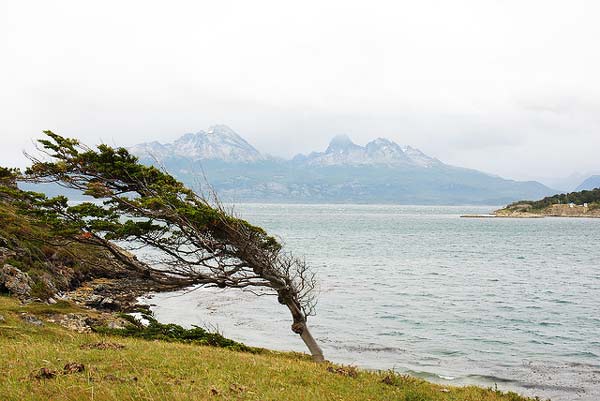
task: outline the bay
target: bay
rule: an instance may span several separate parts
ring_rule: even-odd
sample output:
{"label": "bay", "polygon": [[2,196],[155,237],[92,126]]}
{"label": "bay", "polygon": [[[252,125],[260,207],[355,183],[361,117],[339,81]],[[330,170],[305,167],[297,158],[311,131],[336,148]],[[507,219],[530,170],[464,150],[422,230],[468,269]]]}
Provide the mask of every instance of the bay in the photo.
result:
{"label": "bay", "polygon": [[[547,218],[543,219],[461,219],[459,215],[487,213],[495,207],[469,207],[362,205],[321,205],[243,204],[234,209],[240,216],[280,237],[288,249],[305,257],[318,274],[320,284],[317,314],[308,321],[329,360],[371,369],[390,369],[453,385],[476,384],[557,400],[600,400],[600,219]],[[200,288],[176,293],[155,294],[147,300],[160,321],[209,327],[245,344],[281,350],[305,351],[303,342],[291,332],[289,312],[272,297],[259,297],[243,291]]]}

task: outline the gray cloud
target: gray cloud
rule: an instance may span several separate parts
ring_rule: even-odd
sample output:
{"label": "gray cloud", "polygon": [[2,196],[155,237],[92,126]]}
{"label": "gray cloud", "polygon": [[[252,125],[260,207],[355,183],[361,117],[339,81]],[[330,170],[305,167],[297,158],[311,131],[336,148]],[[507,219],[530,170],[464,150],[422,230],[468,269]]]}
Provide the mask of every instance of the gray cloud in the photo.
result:
{"label": "gray cloud", "polygon": [[186,132],[196,131],[216,123],[229,124],[262,151],[290,158],[295,153],[324,149],[332,136],[344,132],[361,144],[381,135],[416,147],[445,161],[514,178],[546,177],[599,169],[600,134],[600,53],[595,51],[600,30],[595,17],[600,13],[600,4],[593,1],[540,1],[521,2],[469,1],[448,2],[428,1],[407,3],[335,1],[308,1],[295,6],[277,1],[170,2],[168,6],[163,3],[106,1],[98,4],[59,0],[51,2],[4,2],[0,4],[0,127],[2,164],[24,164],[20,149],[31,148],[31,142],[44,128],[77,137],[88,143],[106,142],[127,145],[154,139],[169,141]]}

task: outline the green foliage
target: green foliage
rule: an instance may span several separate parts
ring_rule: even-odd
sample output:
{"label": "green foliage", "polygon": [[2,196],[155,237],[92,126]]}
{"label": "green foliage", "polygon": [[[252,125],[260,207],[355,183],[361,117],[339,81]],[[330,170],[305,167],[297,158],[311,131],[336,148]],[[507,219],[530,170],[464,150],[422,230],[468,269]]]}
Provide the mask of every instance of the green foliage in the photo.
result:
{"label": "green foliage", "polygon": [[515,202],[509,205],[508,208],[521,204],[526,204],[531,205],[533,210],[540,210],[554,204],[563,204],[574,203],[580,205],[586,203],[590,204],[590,208],[597,208],[600,201],[600,188],[595,188],[597,189],[561,194],[557,194],[553,196],[547,197],[537,201],[523,201]]}
{"label": "green foliage", "polygon": [[404,397],[404,401],[428,401],[432,399],[424,392],[417,389],[409,389],[405,392]]}
{"label": "green foliage", "polygon": [[124,314],[120,317],[122,317],[130,322],[129,326],[123,329],[113,329],[105,327],[96,327],[95,331],[106,334],[128,337],[142,338],[148,340],[158,340],[171,342],[194,343],[192,344],[206,345],[253,353],[259,352],[259,349],[250,347],[226,338],[217,333],[212,333],[202,328],[195,326],[191,329],[187,329],[175,324],[161,324],[151,316],[146,314],[142,316],[150,323],[146,327],[132,316]]}
{"label": "green foliage", "polygon": [[20,172],[18,169],[14,168],[9,168],[1,167],[0,165],[0,184],[2,185],[11,184],[11,185],[15,183],[18,176],[19,176]]}
{"label": "green foliage", "polygon": [[85,203],[75,206],[68,206],[65,198],[58,197],[49,199],[34,197],[37,212],[45,215],[47,221],[66,233],[89,232],[109,240],[132,240],[159,236],[169,231],[171,245],[184,235],[179,230],[177,222],[183,219],[197,231],[226,241],[228,234],[227,227],[233,224],[248,230],[265,249],[279,250],[281,246],[274,237],[270,236],[262,229],[243,220],[232,217],[209,205],[173,177],[155,167],[142,164],[124,148],[115,148],[102,144],[95,150],[85,148],[76,140],[62,137],[49,131],[44,131],[49,139],[38,140],[49,156],[53,158],[53,162],[36,162],[26,170],[26,175],[35,180],[60,181],[67,185],[81,190],[87,195],[104,200],[103,204]]}
{"label": "green foliage", "polygon": [[[6,262],[27,273],[33,281],[31,296],[43,299],[47,299],[53,295],[54,288],[63,291],[70,289],[71,283],[77,284],[82,280],[114,274],[118,269],[118,261],[104,249],[92,244],[75,241],[82,234],[82,228],[86,225],[85,221],[64,219],[58,210],[68,210],[69,206],[66,197],[47,198],[44,194],[22,191],[15,187],[4,185],[0,181],[0,246],[10,249],[14,255],[8,257]],[[94,210],[101,215],[96,209],[89,209],[84,212],[89,213]],[[78,206],[72,206],[77,210]],[[48,283],[54,287],[48,287]]]}
{"label": "green foliage", "polygon": [[34,281],[34,283],[32,287],[31,288],[31,296],[34,298],[38,298],[43,300],[48,299],[54,295],[54,294],[50,288],[49,288],[43,281],[39,280],[38,281]]}

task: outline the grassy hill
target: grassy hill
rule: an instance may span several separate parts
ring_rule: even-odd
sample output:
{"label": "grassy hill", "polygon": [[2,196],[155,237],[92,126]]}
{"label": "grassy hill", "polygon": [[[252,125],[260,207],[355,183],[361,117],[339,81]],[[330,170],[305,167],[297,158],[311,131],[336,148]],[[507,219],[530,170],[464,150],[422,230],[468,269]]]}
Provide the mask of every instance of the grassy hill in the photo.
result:
{"label": "grassy hill", "polygon": [[[79,334],[47,322],[42,326],[24,322],[23,316],[36,316],[41,319],[55,313],[95,313],[72,306],[21,305],[13,298],[0,295],[0,347],[2,354],[0,361],[0,397],[3,401],[48,400],[258,400],[298,401],[341,400],[352,401],[381,400],[424,401],[428,400],[467,401],[523,401],[528,400],[515,394],[474,387],[451,387],[435,385],[419,379],[382,372],[369,372],[328,364],[316,364],[300,354],[268,352],[251,353],[206,346],[101,335],[97,333]],[[64,366],[71,363],[66,372]]]}

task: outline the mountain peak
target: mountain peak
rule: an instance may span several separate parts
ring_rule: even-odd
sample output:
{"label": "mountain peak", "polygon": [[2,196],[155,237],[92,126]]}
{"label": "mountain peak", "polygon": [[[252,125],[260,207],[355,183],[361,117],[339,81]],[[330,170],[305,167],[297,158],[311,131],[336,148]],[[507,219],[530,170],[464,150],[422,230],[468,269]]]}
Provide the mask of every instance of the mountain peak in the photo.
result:
{"label": "mountain peak", "polygon": [[326,153],[345,151],[353,149],[360,149],[360,146],[353,143],[349,136],[344,134],[340,134],[342,135],[337,135],[333,137],[326,151]]}
{"label": "mountain peak", "polygon": [[234,131],[226,125],[213,125],[206,131],[201,131],[194,133],[187,133],[176,140],[172,143],[163,145],[160,149],[147,143],[134,146],[132,149],[133,153],[143,157],[148,155],[150,150],[153,151],[152,155],[156,158],[161,158],[180,157],[194,161],[199,160],[219,160],[229,162],[253,162],[266,159],[263,155]]}
{"label": "mountain peak", "polygon": [[406,156],[400,146],[396,143],[388,139],[380,137],[368,143],[365,147],[369,159],[375,161],[380,164],[411,164],[411,160]]}
{"label": "mountain peak", "polygon": [[392,145],[396,145],[396,143],[386,138],[379,137],[374,140],[368,143],[367,146],[368,148],[369,144],[371,144],[379,146]]}
{"label": "mountain peak", "polygon": [[223,124],[217,124],[209,127],[208,131],[207,129],[207,134],[221,135],[226,136],[236,137],[240,137],[235,131],[228,126]]}

